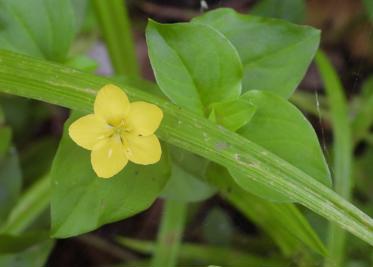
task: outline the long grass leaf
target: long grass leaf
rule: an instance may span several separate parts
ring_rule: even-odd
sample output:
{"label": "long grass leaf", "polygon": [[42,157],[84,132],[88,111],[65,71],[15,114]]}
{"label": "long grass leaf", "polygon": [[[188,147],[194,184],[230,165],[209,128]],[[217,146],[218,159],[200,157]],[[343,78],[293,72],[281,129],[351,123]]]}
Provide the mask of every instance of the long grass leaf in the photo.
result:
{"label": "long grass leaf", "polygon": [[[122,85],[132,100],[139,99],[157,104],[164,110],[164,119],[157,133],[162,140],[192,152],[231,169],[238,169],[247,175],[248,179],[254,179],[263,184],[270,187],[319,214],[360,238],[373,246],[373,220],[367,215],[327,187],[290,164],[254,143],[195,114],[184,110],[165,100],[131,87]],[[0,92],[27,97],[86,112],[92,112],[92,107],[96,92],[103,84],[112,83],[109,79],[92,75],[51,63],[6,51],[0,51]]]}

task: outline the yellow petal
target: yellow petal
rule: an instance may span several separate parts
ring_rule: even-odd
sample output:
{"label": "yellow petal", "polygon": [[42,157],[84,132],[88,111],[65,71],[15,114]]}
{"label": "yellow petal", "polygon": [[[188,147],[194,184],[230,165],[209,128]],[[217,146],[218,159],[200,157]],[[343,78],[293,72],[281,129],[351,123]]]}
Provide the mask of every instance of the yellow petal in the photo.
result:
{"label": "yellow petal", "polygon": [[118,125],[124,118],[129,112],[130,104],[127,96],[125,92],[118,87],[112,84],[108,84],[103,87],[98,91],[94,104],[94,111],[95,115],[102,117],[105,121],[113,126]]}
{"label": "yellow petal", "polygon": [[140,101],[138,102],[134,102],[130,104],[130,111],[127,120],[128,123],[134,132],[142,135],[147,136],[153,134],[157,128],[158,128],[163,117],[163,113],[161,109],[155,105]]}
{"label": "yellow petal", "polygon": [[111,134],[112,128],[108,125],[107,125],[105,121],[98,117],[93,114],[91,114],[80,118],[71,124],[69,128],[69,135],[75,143],[86,149],[91,150],[95,144],[102,140]]}
{"label": "yellow petal", "polygon": [[128,161],[127,157],[122,144],[119,137],[112,137],[114,138],[109,138],[102,141],[95,145],[91,153],[91,162],[94,170],[97,175],[102,178],[109,178],[115,175],[121,171],[126,165]]}
{"label": "yellow petal", "polygon": [[124,137],[127,142],[128,149],[127,154],[129,160],[135,163],[144,165],[153,164],[159,161],[162,153],[160,144],[158,139],[155,135],[145,136],[139,136],[135,134],[128,134],[124,136]]}

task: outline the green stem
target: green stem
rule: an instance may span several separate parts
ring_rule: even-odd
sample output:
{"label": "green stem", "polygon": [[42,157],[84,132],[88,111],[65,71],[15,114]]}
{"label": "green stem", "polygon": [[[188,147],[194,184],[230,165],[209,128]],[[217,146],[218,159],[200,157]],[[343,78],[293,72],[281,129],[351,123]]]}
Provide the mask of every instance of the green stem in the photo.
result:
{"label": "green stem", "polygon": [[166,200],[164,203],[164,210],[161,223],[156,246],[154,252],[151,266],[156,267],[172,267],[176,266],[178,258],[179,250],[181,243],[182,236],[185,224],[187,209],[187,203],[183,202],[179,202],[172,200]]}
{"label": "green stem", "polygon": [[136,57],[136,52],[130,25],[130,21],[128,17],[128,14],[124,0],[93,0],[92,2],[103,34],[108,48],[114,70],[115,70],[116,74],[123,74],[131,76],[140,76],[138,63]]}
{"label": "green stem", "polygon": [[[182,109],[163,99],[123,84],[119,84],[129,96],[131,100],[141,100],[156,104],[163,110],[164,118],[157,133],[160,139],[174,145],[206,158],[227,168],[238,170],[248,177],[287,196],[347,230],[361,239],[373,245],[373,220],[367,215],[337,194],[332,190],[282,159],[247,139],[213,123],[191,112]],[[106,84],[114,82],[109,79],[82,72],[49,62],[6,51],[0,51],[0,92],[31,98],[77,110],[91,114],[97,90]]]}
{"label": "green stem", "polygon": [[[326,56],[323,52],[319,51],[316,57],[316,63],[320,72],[321,77],[324,83],[329,103],[331,116],[331,120],[333,128],[333,134],[334,140],[333,144],[334,174],[334,187],[336,192],[347,200],[351,200],[351,169],[353,153],[351,128],[349,123],[348,114],[348,107],[343,88],[336,72]],[[346,232],[333,223],[331,223],[329,228],[328,245],[329,255],[325,262],[325,266],[342,266],[344,261]]]}

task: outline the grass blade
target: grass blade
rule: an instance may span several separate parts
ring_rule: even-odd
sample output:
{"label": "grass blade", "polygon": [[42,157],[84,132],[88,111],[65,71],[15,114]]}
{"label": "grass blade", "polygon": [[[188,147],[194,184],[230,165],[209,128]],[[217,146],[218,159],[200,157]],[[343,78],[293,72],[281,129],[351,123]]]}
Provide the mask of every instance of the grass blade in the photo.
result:
{"label": "grass blade", "polygon": [[[351,200],[351,169],[353,153],[352,138],[351,129],[348,118],[348,107],[347,102],[341,82],[335,70],[325,54],[321,51],[319,51],[316,57],[316,63],[325,87],[327,97],[329,102],[331,121],[333,128],[333,134],[334,140],[333,145],[334,185],[335,191],[347,200]],[[325,263],[325,266],[342,266],[344,261],[346,232],[333,223],[331,222],[328,235],[328,257]]]}
{"label": "grass blade", "polygon": [[172,267],[176,266],[178,258],[179,250],[181,241],[186,218],[187,208],[187,204],[183,202],[179,202],[172,200],[166,200],[164,203],[164,210],[161,223],[157,242],[155,247],[151,266],[158,267]]}
{"label": "grass blade", "polygon": [[[372,245],[373,245],[373,220],[367,215],[327,187],[290,164],[254,143],[195,114],[184,110],[165,100],[128,86],[122,85],[132,100],[139,99],[156,104],[162,108],[164,113],[164,119],[157,133],[162,140],[211,160],[228,168],[238,169],[259,182],[276,190],[310,209],[331,221]],[[0,51],[0,91],[6,93],[35,99],[85,112],[92,112],[92,108],[97,89],[108,83],[113,83],[109,79],[82,72],[51,63],[6,51]]]}
{"label": "grass blade", "polygon": [[124,74],[132,76],[139,76],[139,68],[136,56],[136,52],[127,11],[125,1],[121,0],[109,0],[111,1],[94,0],[92,3],[96,13],[103,34],[107,45],[114,70],[118,74]]}

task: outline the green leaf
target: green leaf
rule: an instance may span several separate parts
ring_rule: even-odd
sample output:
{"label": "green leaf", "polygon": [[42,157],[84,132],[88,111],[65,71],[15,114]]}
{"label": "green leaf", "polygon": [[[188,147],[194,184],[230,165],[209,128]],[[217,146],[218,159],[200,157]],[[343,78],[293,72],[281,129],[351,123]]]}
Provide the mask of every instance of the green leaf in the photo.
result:
{"label": "green leaf", "polygon": [[171,169],[171,175],[169,180],[161,195],[166,199],[175,200],[183,202],[195,202],[204,200],[216,193],[216,189],[207,184],[203,180],[208,163],[206,159],[174,146],[170,145],[168,147],[172,166]]}
{"label": "green leaf", "polygon": [[172,162],[172,168],[171,170],[172,174],[166,186],[162,192],[161,196],[166,199],[171,200],[175,200],[185,202],[197,202],[202,201],[210,197],[216,193],[216,189],[205,183],[196,177],[192,174],[188,172],[180,166]]}
{"label": "green leaf", "polygon": [[301,23],[304,21],[306,8],[305,4],[305,0],[260,0],[250,11],[251,14],[261,16],[277,18],[287,20],[294,23]]}
{"label": "green leaf", "polygon": [[90,158],[90,152],[81,148],[72,141],[67,132],[69,125],[83,114],[79,113],[72,116],[65,124],[65,130],[58,150],[54,161],[51,173],[52,193],[51,203],[52,235],[56,237],[67,237],[76,235],[96,229],[102,225],[129,217],[148,208],[156,199],[166,183],[169,176],[169,166],[165,151],[161,160],[156,164],[144,166],[130,163],[117,175],[109,179],[98,178],[92,169]]}
{"label": "green leaf", "polygon": [[[316,135],[311,125],[299,110],[289,102],[271,93],[253,90],[246,93],[241,97],[248,101],[258,109],[255,114],[248,124],[247,124],[238,131],[239,134],[255,142],[275,154],[286,160],[290,163],[329,187],[331,186],[331,179],[328,167],[324,157]],[[276,201],[293,201],[287,197],[278,193],[270,187],[263,186],[254,179],[248,179],[237,170],[230,170],[237,183],[245,189],[254,194],[261,197]]]}
{"label": "green leaf", "polygon": [[223,246],[229,246],[233,240],[234,230],[234,225],[232,220],[230,216],[222,209],[218,207],[215,207],[210,210],[202,224],[203,232],[203,237],[209,244]]}
{"label": "green leaf", "polygon": [[[23,173],[25,185],[30,183],[46,174],[50,170],[52,163],[54,157],[57,149],[59,140],[53,136],[49,136],[29,143],[27,147],[23,149],[20,155],[20,161]],[[38,160],[36,165],[35,158],[39,159]]]}
{"label": "green leaf", "polygon": [[[285,160],[263,148],[250,140],[213,123],[197,114],[182,109],[163,99],[125,84],[116,83],[125,90],[131,100],[143,100],[157,105],[163,110],[164,118],[157,133],[161,140],[189,151],[230,169],[239,169],[246,174],[249,180],[252,172],[256,174],[256,180],[289,197],[327,219],[336,223],[342,228],[350,232],[368,243],[373,245],[373,220],[366,214],[349,202],[345,200],[328,187],[317,181],[317,177],[311,177]],[[106,84],[115,82],[109,79],[82,72],[49,62],[6,51],[0,51],[0,60],[4,63],[0,65],[0,92],[36,99],[87,113],[92,112],[94,100],[97,90]]]}
{"label": "green leaf", "polygon": [[21,135],[25,135],[24,130],[28,125],[28,124],[31,119],[30,109],[31,109],[32,100],[23,98],[14,97],[12,96],[2,95],[0,98],[0,104],[3,110],[3,114],[5,118],[7,124],[11,127],[13,135],[15,139]]}
{"label": "green leaf", "polygon": [[97,69],[98,65],[98,63],[93,59],[87,56],[83,55],[79,55],[69,59],[69,60],[65,62],[65,66],[66,65],[70,67],[85,71],[89,72],[93,72]]}
{"label": "green leaf", "polygon": [[87,0],[72,0],[71,3],[74,13],[75,19],[75,28],[78,33],[81,29],[84,23],[84,21],[88,12],[90,2]]}
{"label": "green leaf", "polygon": [[[241,91],[242,67],[236,51],[226,38],[208,26],[190,23],[184,23],[165,25],[150,21],[147,28],[147,40],[149,48],[149,54],[158,84],[165,95],[178,105],[203,115],[208,115],[209,105],[217,105],[218,119],[224,122],[229,120],[230,126],[236,127],[237,124],[242,124],[247,119],[241,117],[246,115],[245,111],[240,114],[237,109],[241,108],[231,103],[231,109],[225,113],[237,112],[234,114],[223,114],[222,105],[212,104],[227,99],[234,99],[238,97]],[[209,197],[214,193],[214,189],[197,179],[204,175],[189,173],[186,166],[199,166],[193,162],[193,155],[183,152],[185,154],[182,162],[174,162],[172,166],[172,175],[163,195],[167,198],[176,199],[183,201],[199,201]],[[224,121],[224,115],[232,117]],[[232,118],[235,115],[239,118]],[[206,161],[202,160],[205,166]]]}
{"label": "green leaf", "polygon": [[212,104],[211,107],[212,110],[210,114],[209,119],[220,125],[221,125],[228,129],[232,131],[236,131],[245,125],[250,121],[256,110],[255,106],[251,105],[247,100],[243,99],[221,102]]}
{"label": "green leaf", "polygon": [[307,220],[294,204],[282,203],[275,203],[265,200],[247,192],[240,187],[234,180],[226,169],[221,166],[212,163],[207,170],[207,180],[218,188],[221,195],[251,221],[252,221],[271,237],[281,249],[285,255],[293,255],[299,252],[303,246],[306,246],[322,255],[325,255],[326,249],[316,233],[309,224]]}
{"label": "green leaf", "polygon": [[16,202],[21,190],[22,178],[21,170],[19,164],[17,153],[12,147],[1,160],[0,158],[0,219],[2,224],[9,213],[11,209]]}
{"label": "green leaf", "polygon": [[201,17],[197,17],[193,21],[210,25],[225,35],[232,43],[236,48],[241,58],[244,68],[243,90],[267,90],[286,98],[290,97],[302,79],[319,45],[320,31],[307,26],[299,26],[278,19],[264,18],[247,15],[241,15],[230,9],[219,9],[207,13]]}
{"label": "green leaf", "polygon": [[51,0],[35,0],[31,1],[17,0],[0,0],[0,48],[10,50],[56,61],[65,61],[69,48],[74,36],[74,18],[73,11],[70,0],[61,0],[57,1]]}
{"label": "green leaf", "polygon": [[149,21],[146,32],[149,55],[154,73],[158,84],[161,89],[175,104],[188,109],[201,115],[205,114],[205,109],[212,103],[237,98],[241,92],[242,66],[237,52],[229,41],[220,33],[208,26],[194,23],[160,24],[153,21]]}

